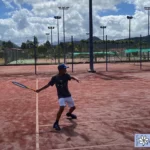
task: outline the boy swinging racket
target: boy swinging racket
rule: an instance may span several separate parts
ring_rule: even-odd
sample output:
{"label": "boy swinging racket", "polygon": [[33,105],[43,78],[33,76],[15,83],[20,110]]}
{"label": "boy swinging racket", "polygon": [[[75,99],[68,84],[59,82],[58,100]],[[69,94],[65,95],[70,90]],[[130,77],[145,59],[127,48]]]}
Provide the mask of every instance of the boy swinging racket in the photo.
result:
{"label": "boy swinging racket", "polygon": [[70,67],[68,67],[64,64],[60,64],[58,67],[58,71],[59,71],[57,75],[53,76],[48,84],[41,88],[35,91],[39,93],[41,91],[49,87],[50,86],[51,86],[55,85],[57,89],[57,91],[59,102],[59,106],[60,106],[57,114],[55,124],[54,122],[53,128],[56,130],[61,130],[60,126],[59,125],[59,121],[62,114],[66,105],[67,102],[67,104],[70,108],[67,114],[66,115],[67,117],[71,117],[73,119],[77,119],[77,116],[71,113],[76,109],[75,105],[68,88],[68,81],[72,79],[77,81],[78,83],[79,81],[80,80],[75,77],[73,77],[68,74],[66,69],[68,68]]}

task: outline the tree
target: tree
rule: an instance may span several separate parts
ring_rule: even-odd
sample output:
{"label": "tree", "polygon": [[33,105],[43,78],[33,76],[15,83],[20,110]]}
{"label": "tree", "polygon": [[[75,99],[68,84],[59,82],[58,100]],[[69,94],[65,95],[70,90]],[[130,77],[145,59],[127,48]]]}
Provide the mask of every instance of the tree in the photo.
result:
{"label": "tree", "polygon": [[67,44],[67,50],[68,54],[70,52],[72,52],[72,44],[73,43],[69,42]]}
{"label": "tree", "polygon": [[10,40],[7,42],[8,48],[13,48],[14,45],[13,44]]}
{"label": "tree", "polygon": [[2,43],[2,47],[5,48],[13,48],[14,45],[13,44],[10,40],[7,42],[3,41]]}
{"label": "tree", "polygon": [[86,47],[85,49],[86,46],[85,43],[86,45],[86,40],[82,40],[80,41],[81,45],[82,49],[81,47],[81,52],[85,52]]}
{"label": "tree", "polygon": [[49,41],[46,41],[46,43],[44,43],[44,46],[48,49],[52,48],[51,47],[51,45]]}
{"label": "tree", "polygon": [[39,45],[37,49],[39,54],[40,55],[44,56],[47,52],[47,48],[43,45],[40,45],[40,47]]}
{"label": "tree", "polygon": [[34,43],[32,41],[28,40],[27,39],[26,46],[27,49],[34,48]]}
{"label": "tree", "polygon": [[60,42],[60,54],[62,55],[63,54],[63,50],[64,44],[63,42]]}
{"label": "tree", "polygon": [[5,48],[6,48],[6,42],[4,40],[2,43],[2,47]]}
{"label": "tree", "polygon": [[21,48],[22,49],[26,49],[27,45],[26,47],[26,43],[22,43]]}

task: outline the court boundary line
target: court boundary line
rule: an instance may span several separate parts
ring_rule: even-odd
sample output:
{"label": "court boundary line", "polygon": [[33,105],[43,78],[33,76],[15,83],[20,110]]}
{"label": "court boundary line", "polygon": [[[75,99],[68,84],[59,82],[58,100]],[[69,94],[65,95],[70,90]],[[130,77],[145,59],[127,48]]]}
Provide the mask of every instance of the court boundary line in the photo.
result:
{"label": "court boundary line", "polygon": [[[121,121],[134,120],[134,119],[137,120],[146,120],[144,119],[150,120],[150,117],[134,118],[133,116],[133,118],[129,118],[123,119],[124,118],[120,119],[107,119],[95,121],[79,122],[81,121],[78,122],[77,120],[77,124],[82,124],[91,123],[95,123],[102,122],[105,121],[103,122],[108,121],[112,121],[110,122],[115,121]],[[54,124],[41,125],[39,124],[40,127],[46,127],[51,126]],[[64,124],[71,124],[69,123],[61,123]]]}
{"label": "court boundary line", "polygon": [[[110,144],[106,145],[108,144],[104,145],[99,145],[87,146],[83,146],[79,147],[81,146],[78,147],[66,148],[54,149],[50,149],[53,150],[69,150],[82,149],[96,148],[102,147],[115,146],[129,146],[129,143],[131,146],[131,144],[129,141],[128,143],[118,144]],[[132,144],[133,146],[134,148],[134,143]]]}
{"label": "court boundary line", "polygon": [[[39,105],[38,101],[39,97],[38,98],[38,93],[36,93],[36,150],[39,150]],[[36,89],[38,89],[38,80],[36,77]]]}

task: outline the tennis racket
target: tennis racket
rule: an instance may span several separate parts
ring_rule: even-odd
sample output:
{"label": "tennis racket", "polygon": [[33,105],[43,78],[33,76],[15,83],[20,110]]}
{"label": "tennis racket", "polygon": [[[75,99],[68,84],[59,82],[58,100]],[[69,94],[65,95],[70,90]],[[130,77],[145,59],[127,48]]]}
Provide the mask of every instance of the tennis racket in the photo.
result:
{"label": "tennis racket", "polygon": [[31,90],[35,92],[36,90],[33,89],[22,84],[14,81],[12,81],[13,84],[22,88]]}

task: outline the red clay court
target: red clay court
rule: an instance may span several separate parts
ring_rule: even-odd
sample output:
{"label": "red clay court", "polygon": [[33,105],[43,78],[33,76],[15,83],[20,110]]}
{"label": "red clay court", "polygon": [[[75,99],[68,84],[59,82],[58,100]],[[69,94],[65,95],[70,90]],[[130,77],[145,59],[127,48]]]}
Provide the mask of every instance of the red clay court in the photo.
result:
{"label": "red clay court", "polygon": [[[81,84],[74,81],[69,81],[69,87],[77,108],[75,113],[78,117],[78,120],[67,120],[65,115],[68,109],[67,106],[60,120],[60,126],[62,129],[60,132],[52,130],[52,128],[58,108],[58,101],[55,87],[50,87],[41,93],[37,94],[29,90],[23,89],[13,85],[11,82],[16,81],[26,85],[32,88],[36,88],[41,87],[48,83],[51,78],[57,71],[57,66],[38,66],[37,69],[38,75],[34,75],[34,66],[0,66],[0,86],[1,90],[0,107],[0,150],[83,150],[134,150],[134,135],[139,133],[142,134],[150,134],[150,84],[150,64],[147,63],[143,64],[143,70],[140,71],[139,64],[126,64],[109,64],[108,72],[105,71],[105,64],[95,64],[94,66],[97,73],[88,73],[89,64],[83,64],[75,65],[74,68],[75,72],[71,73],[71,68],[67,69],[70,74],[78,77],[81,81]],[[141,150],[142,148],[137,149]]]}

